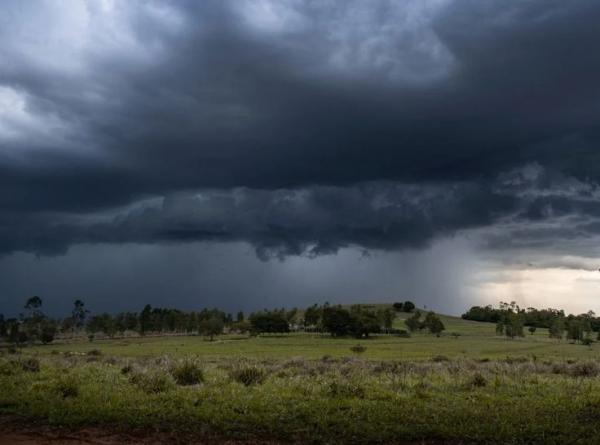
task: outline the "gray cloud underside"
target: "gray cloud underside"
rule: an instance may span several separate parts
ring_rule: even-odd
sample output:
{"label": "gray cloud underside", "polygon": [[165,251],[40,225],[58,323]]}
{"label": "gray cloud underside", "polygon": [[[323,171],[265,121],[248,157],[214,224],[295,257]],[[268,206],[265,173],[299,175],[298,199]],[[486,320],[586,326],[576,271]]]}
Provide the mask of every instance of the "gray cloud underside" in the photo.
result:
{"label": "gray cloud underside", "polygon": [[114,243],[200,240],[249,241],[261,257],[328,253],[350,244],[375,249],[421,248],[436,237],[488,226],[487,247],[498,249],[508,245],[541,246],[549,239],[577,240],[594,236],[600,229],[596,184],[600,178],[599,138],[600,6],[593,2],[534,1],[508,4],[498,1],[404,2],[277,3],[266,8],[252,2],[120,3],[110,14],[94,4],[63,14],[32,4],[4,2],[0,41],[0,74],[0,101],[12,104],[8,111],[0,106],[0,252],[61,253],[74,243]]}

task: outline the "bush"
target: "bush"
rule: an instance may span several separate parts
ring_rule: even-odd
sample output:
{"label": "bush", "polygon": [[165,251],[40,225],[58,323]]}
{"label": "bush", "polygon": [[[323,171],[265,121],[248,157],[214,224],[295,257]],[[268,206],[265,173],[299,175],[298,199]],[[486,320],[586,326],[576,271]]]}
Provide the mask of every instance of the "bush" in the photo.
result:
{"label": "bush", "polygon": [[59,395],[64,398],[73,398],[79,396],[79,386],[77,381],[74,376],[68,374],[60,376],[58,380],[55,384],[53,390]]}
{"label": "bush", "polygon": [[594,342],[592,338],[586,337],[581,342],[581,344],[587,346],[591,346],[593,343]]}
{"label": "bush", "polygon": [[431,359],[432,362],[447,362],[451,360],[446,356],[444,355],[435,355],[437,356],[433,356]]}
{"label": "bush", "polygon": [[584,362],[573,365],[570,371],[571,375],[578,377],[597,377],[600,373],[600,369],[599,365],[595,362]]}
{"label": "bush", "polygon": [[350,349],[353,353],[360,354],[365,352],[367,348],[365,346],[358,344],[353,346]]}
{"label": "bush", "polygon": [[140,389],[149,394],[155,394],[165,392],[174,388],[175,384],[173,380],[169,374],[163,371],[157,370],[153,370],[130,375],[129,381]]}
{"label": "bush", "polygon": [[230,370],[229,375],[231,379],[246,386],[250,386],[255,384],[259,384],[263,383],[267,376],[266,371],[262,368],[255,365],[239,365]]}
{"label": "bush", "polygon": [[332,397],[361,398],[365,398],[365,390],[363,386],[357,383],[352,381],[348,381],[334,380],[328,385],[327,389],[328,395]]}
{"label": "bush", "polygon": [[398,329],[396,333],[397,336],[403,338],[410,338],[411,336],[410,332],[406,330],[402,329]]}
{"label": "bush", "polygon": [[98,349],[91,349],[93,350],[89,350],[87,353],[88,356],[100,356],[102,355],[102,351]]}
{"label": "bush", "polygon": [[24,371],[29,372],[39,372],[40,370],[40,363],[38,359],[34,358],[28,358],[21,361],[21,366]]}
{"label": "bush", "polygon": [[468,385],[471,387],[485,387],[487,384],[487,380],[481,373],[477,372],[471,378]]}
{"label": "bush", "polygon": [[187,359],[172,366],[170,372],[177,384],[182,386],[198,384],[204,382],[204,374],[202,370],[195,361]]}
{"label": "bush", "polygon": [[17,361],[16,361],[10,360],[12,361],[0,361],[0,375],[3,376],[12,376],[17,374],[21,372],[22,368]]}

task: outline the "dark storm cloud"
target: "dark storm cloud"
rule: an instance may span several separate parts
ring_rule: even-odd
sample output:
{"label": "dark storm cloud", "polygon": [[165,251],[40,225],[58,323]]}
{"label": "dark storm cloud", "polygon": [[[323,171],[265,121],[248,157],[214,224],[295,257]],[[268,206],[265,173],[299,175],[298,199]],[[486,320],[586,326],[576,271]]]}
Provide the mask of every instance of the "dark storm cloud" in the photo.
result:
{"label": "dark storm cloud", "polygon": [[[444,186],[400,185],[393,183],[369,183],[350,187],[318,186],[300,190],[261,191],[249,189],[236,189],[232,191],[209,191],[198,194],[185,193],[147,202],[132,209],[125,209],[115,216],[98,215],[88,219],[54,216],[42,216],[17,224],[9,218],[4,224],[9,227],[19,227],[1,237],[0,250],[9,251],[18,248],[52,254],[64,252],[70,243],[128,242],[151,243],[157,241],[173,242],[182,241],[251,241],[261,259],[306,254],[310,256],[336,252],[340,248],[356,245],[371,249],[422,248],[436,235],[450,235],[461,229],[488,225],[515,208],[515,203],[511,197],[503,196],[470,184]],[[53,224],[41,224],[43,218],[57,221]],[[46,231],[38,230],[41,225]]]}
{"label": "dark storm cloud", "polygon": [[[420,248],[434,238],[465,229],[490,226],[510,219],[514,224],[573,216],[580,222],[562,229],[567,237],[592,235],[599,206],[583,192],[567,195],[555,189],[566,178],[592,188],[600,178],[598,156],[600,91],[597,80],[600,68],[596,47],[600,39],[600,5],[592,2],[531,1],[508,4],[498,1],[414,2],[182,2],[118,2],[108,11],[98,2],[72,8],[5,2],[0,36],[0,94],[0,203],[0,252],[61,253],[73,243],[213,240],[253,242],[261,256],[329,253],[349,244],[378,249]],[[524,165],[538,165],[547,184],[505,185],[502,178]],[[163,205],[146,205],[143,200],[165,198]],[[519,232],[524,240],[544,236]]]}

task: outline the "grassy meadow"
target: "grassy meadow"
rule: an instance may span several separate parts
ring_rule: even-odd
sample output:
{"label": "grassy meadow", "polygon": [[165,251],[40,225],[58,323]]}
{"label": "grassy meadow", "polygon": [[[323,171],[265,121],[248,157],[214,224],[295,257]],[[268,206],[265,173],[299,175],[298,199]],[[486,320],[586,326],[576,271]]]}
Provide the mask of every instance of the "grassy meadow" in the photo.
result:
{"label": "grassy meadow", "polygon": [[[600,343],[587,346],[551,340],[543,328],[524,338],[511,340],[495,335],[494,325],[442,316],[447,331],[440,337],[418,332],[409,338],[380,334],[369,339],[333,338],[325,334],[297,333],[253,337],[224,335],[211,342],[199,336],[135,337],[121,339],[67,342],[25,348],[18,354],[4,353],[0,360],[0,413],[72,428],[90,425],[124,430],[165,431],[185,437],[242,440],[273,440],[296,443],[411,443],[430,439],[433,443],[586,444],[600,443]],[[362,353],[350,351],[358,343],[366,348]],[[404,328],[400,315],[394,324]]]}

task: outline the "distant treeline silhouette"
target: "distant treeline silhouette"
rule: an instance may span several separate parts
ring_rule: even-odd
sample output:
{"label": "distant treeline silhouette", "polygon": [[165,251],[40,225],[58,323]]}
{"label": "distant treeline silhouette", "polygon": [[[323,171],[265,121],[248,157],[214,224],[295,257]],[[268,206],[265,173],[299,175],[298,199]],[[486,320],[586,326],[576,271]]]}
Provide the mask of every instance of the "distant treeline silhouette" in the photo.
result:
{"label": "distant treeline silhouette", "polygon": [[[0,337],[13,344],[20,345],[36,342],[52,343],[58,335],[64,338],[85,335],[92,341],[99,336],[111,338],[133,334],[141,335],[190,334],[205,335],[211,339],[225,332],[244,334],[283,333],[294,331],[322,332],[337,336],[367,337],[373,333],[406,333],[392,327],[397,312],[412,312],[416,306],[409,301],[395,303],[389,307],[377,307],[369,305],[353,305],[349,307],[327,304],[311,306],[302,311],[297,308],[264,310],[250,313],[247,318],[242,310],[234,316],[216,308],[197,311],[183,311],[178,309],[153,307],[148,304],[139,312],[128,312],[91,314],[82,300],[76,300],[69,315],[61,319],[56,319],[46,316],[43,311],[43,301],[39,296],[28,298],[24,306],[25,311],[17,318],[6,318],[0,313]],[[443,324],[431,311],[423,321],[409,329],[428,329],[433,333],[439,333],[444,329]]]}

